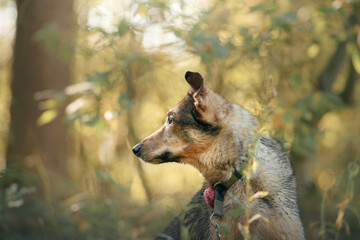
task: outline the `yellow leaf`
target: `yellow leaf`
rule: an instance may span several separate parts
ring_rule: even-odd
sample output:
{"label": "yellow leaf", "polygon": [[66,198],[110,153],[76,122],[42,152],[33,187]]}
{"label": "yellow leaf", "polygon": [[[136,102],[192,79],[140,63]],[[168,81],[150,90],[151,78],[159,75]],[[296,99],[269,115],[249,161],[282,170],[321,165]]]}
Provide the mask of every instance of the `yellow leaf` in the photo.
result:
{"label": "yellow leaf", "polygon": [[319,53],[320,52],[320,48],[318,44],[312,44],[307,50],[307,56],[311,59],[315,58]]}
{"label": "yellow leaf", "polygon": [[266,191],[259,191],[257,192],[251,196],[249,200],[250,202],[255,199],[262,198],[268,195],[270,193]]}
{"label": "yellow leaf", "polygon": [[358,74],[360,74],[360,56],[359,49],[358,51],[356,47],[353,53],[352,51],[351,58],[352,56],[352,62],[355,69]]}
{"label": "yellow leaf", "polygon": [[252,164],[252,172],[254,172],[255,173],[257,169],[258,165],[257,161],[255,159]]}
{"label": "yellow leaf", "polygon": [[248,223],[250,224],[256,220],[261,218],[266,222],[270,221],[265,217],[260,214],[256,214],[250,218]]}
{"label": "yellow leaf", "polygon": [[48,111],[44,111],[37,120],[37,125],[40,126],[44,125],[50,122],[55,119],[58,114],[58,111],[56,110],[46,110]]}
{"label": "yellow leaf", "polygon": [[347,43],[346,49],[351,58],[353,65],[357,73],[360,74],[360,53],[357,45],[353,43],[349,43],[348,45]]}

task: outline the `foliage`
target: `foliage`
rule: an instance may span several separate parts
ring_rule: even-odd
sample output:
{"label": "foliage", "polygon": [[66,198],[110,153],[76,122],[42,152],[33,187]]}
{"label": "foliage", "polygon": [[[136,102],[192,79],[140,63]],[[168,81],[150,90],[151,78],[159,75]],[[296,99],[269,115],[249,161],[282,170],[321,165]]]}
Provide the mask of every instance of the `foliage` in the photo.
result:
{"label": "foliage", "polygon": [[[299,188],[299,198],[307,239],[354,239],[360,236],[358,169],[360,159],[359,144],[359,74],[360,4],[359,0],[298,2],[294,1],[237,1],[233,0],[197,1],[149,1],[123,1],[118,7],[120,18],[112,17],[112,27],[104,20],[97,24],[90,24],[91,13],[104,14],[101,10],[116,8],[97,1],[79,1],[77,9],[79,27],[74,46],[64,46],[55,26],[50,23],[36,33],[33,40],[38,42],[52,54],[58,54],[63,60],[72,61],[73,75],[72,83],[62,91],[44,90],[35,96],[44,112],[38,119],[38,126],[49,124],[65,108],[65,121],[69,126],[71,183],[63,185],[64,193],[52,193],[51,201],[42,195],[41,184],[37,182],[20,187],[8,171],[2,175],[2,214],[1,231],[11,234],[15,240],[32,233],[33,238],[45,239],[54,232],[59,232],[59,239],[111,239],[146,238],[153,236],[169,222],[170,214],[156,217],[157,209],[164,213],[169,205],[178,211],[201,185],[201,179],[192,168],[185,167],[145,165],[132,157],[130,147],[161,125],[167,110],[186,94],[187,87],[183,79],[184,71],[191,70],[201,72],[210,86],[231,101],[245,106],[262,119],[260,133],[276,136],[289,151],[294,162]],[[108,173],[114,181],[104,182],[99,171]],[[272,79],[273,87],[269,87],[264,79]],[[233,214],[246,214],[246,209],[240,209]],[[0,122],[7,122],[6,114],[1,117]],[[104,185],[110,191],[104,193]]]}
{"label": "foliage", "polygon": [[[138,206],[129,199],[129,191],[126,187],[114,182],[112,178],[107,174],[103,172],[99,172],[99,181],[103,183],[103,191],[101,196],[94,196],[90,193],[78,189],[74,189],[73,184],[63,179],[51,179],[52,183],[58,187],[67,189],[60,197],[57,193],[55,188],[51,199],[45,200],[42,196],[42,180],[33,175],[17,172],[10,169],[1,172],[1,178],[0,231],[1,236],[6,236],[6,239],[135,239],[152,239],[161,229],[162,216],[159,215],[160,212],[151,206]],[[28,184],[20,186],[21,181],[26,181]]]}

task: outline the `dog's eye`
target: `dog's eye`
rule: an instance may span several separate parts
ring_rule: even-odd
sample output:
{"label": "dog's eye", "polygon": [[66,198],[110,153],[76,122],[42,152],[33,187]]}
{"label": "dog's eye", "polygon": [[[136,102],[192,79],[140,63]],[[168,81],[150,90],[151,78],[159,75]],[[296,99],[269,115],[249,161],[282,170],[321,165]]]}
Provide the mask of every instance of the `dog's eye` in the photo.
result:
{"label": "dog's eye", "polygon": [[167,121],[169,125],[173,122],[174,118],[172,115],[168,117]]}

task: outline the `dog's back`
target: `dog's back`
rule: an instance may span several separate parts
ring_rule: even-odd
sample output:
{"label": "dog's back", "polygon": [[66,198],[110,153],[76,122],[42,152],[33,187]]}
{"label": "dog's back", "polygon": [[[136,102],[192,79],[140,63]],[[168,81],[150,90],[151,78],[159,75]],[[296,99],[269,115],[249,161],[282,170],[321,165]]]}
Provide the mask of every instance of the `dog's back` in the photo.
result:
{"label": "dog's back", "polygon": [[[256,154],[256,159],[258,167],[251,177],[250,184],[250,194],[254,194],[259,191],[269,192],[267,196],[255,199],[249,204],[250,217],[260,213],[262,217],[250,224],[250,232],[253,239],[304,239],[304,233],[299,211],[297,200],[296,183],[296,178],[291,160],[284,150],[281,144],[274,138],[264,136],[259,139],[258,150]],[[229,190],[242,202],[246,202],[244,190],[245,186],[245,180],[241,180]],[[244,224],[244,216],[240,216],[237,220]],[[241,235],[239,230],[234,236]],[[237,236],[232,239],[239,239]],[[228,212],[230,214],[233,209]]]}

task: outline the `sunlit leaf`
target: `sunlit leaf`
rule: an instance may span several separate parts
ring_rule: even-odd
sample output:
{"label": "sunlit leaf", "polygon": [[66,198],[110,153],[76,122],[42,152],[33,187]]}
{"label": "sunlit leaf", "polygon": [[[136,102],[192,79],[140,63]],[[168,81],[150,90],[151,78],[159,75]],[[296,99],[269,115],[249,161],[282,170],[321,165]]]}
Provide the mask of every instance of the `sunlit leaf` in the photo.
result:
{"label": "sunlit leaf", "polygon": [[270,193],[266,191],[259,191],[257,192],[251,196],[250,197],[249,201],[251,202],[251,201],[255,199],[267,197],[266,196]]}
{"label": "sunlit leaf", "polygon": [[354,68],[359,75],[360,73],[360,51],[358,47],[354,44],[348,44],[347,49],[348,52],[351,57],[352,63]]}
{"label": "sunlit leaf", "polygon": [[47,89],[47,90],[40,91],[35,93],[34,95],[34,99],[38,101],[43,100],[50,98],[52,98],[56,93],[56,91],[51,89]]}
{"label": "sunlit leaf", "polygon": [[51,122],[52,121],[57,117],[58,113],[58,111],[56,110],[51,109],[51,110],[44,111],[37,120],[38,127],[39,126],[41,126]]}
{"label": "sunlit leaf", "polygon": [[64,93],[68,95],[72,95],[79,94],[89,92],[92,90],[93,86],[93,84],[89,82],[81,82],[83,83],[79,83],[67,86],[65,89]]}
{"label": "sunlit leaf", "polygon": [[311,44],[307,50],[307,56],[311,59],[315,58],[319,53],[320,52],[320,48],[318,44],[312,44],[312,46]]}
{"label": "sunlit leaf", "polygon": [[269,220],[265,217],[260,214],[256,214],[254,215],[249,219],[248,223],[250,224],[255,221],[261,218],[262,219],[266,222],[269,222]]}
{"label": "sunlit leaf", "polygon": [[78,111],[90,101],[85,97],[82,97],[75,100],[69,104],[67,106],[65,110],[66,114],[69,115],[73,114]]}

